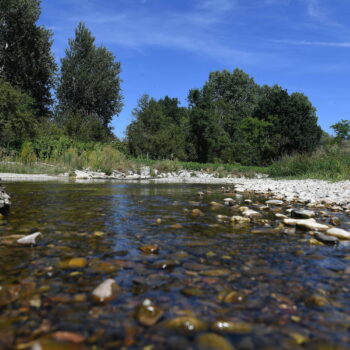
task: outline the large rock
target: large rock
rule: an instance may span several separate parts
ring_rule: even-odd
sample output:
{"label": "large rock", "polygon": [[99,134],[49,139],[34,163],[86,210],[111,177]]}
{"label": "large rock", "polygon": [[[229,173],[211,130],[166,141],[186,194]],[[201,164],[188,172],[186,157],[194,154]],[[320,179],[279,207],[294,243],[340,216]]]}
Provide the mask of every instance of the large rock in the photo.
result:
{"label": "large rock", "polygon": [[5,191],[5,187],[3,187],[0,183],[0,214],[5,214],[9,209],[11,204],[10,197]]}

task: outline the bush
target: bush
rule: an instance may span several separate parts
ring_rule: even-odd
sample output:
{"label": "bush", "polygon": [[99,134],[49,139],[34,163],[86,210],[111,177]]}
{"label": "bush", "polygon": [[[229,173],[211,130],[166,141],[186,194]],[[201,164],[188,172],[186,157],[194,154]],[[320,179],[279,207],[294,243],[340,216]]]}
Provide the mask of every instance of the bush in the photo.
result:
{"label": "bush", "polygon": [[290,156],[286,156],[281,159],[270,166],[268,171],[271,176],[276,177],[288,177],[309,178],[313,178],[331,180],[343,180],[350,179],[350,150],[349,145],[345,144],[340,145],[334,144],[336,145],[328,145],[321,148],[312,154],[297,154]]}
{"label": "bush", "polygon": [[34,151],[31,142],[24,142],[22,146],[21,151],[19,157],[20,161],[24,163],[25,164],[33,164],[36,160],[37,159]]}

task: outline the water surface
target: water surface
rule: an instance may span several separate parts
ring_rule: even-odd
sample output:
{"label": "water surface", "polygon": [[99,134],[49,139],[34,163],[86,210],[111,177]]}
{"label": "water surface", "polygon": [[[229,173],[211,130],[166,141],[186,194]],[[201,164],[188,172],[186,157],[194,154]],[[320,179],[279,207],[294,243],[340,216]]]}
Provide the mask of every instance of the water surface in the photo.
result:
{"label": "water surface", "polygon": [[[5,186],[12,197],[13,205],[9,216],[0,222],[0,236],[38,232],[44,233],[36,247],[0,246],[0,348],[30,348],[35,340],[40,340],[45,348],[45,339],[59,330],[81,335],[85,340],[67,344],[55,340],[48,348],[83,349],[230,349],[227,344],[237,349],[350,349],[350,316],[349,281],[350,249],[346,244],[335,247],[309,245],[309,234],[301,231],[291,236],[274,230],[278,225],[271,210],[261,211],[265,219],[245,226],[218,222],[216,215],[238,215],[238,207],[249,197],[253,202],[249,206],[256,209],[265,199],[247,195],[238,200],[237,208],[224,207],[215,209],[208,204],[212,201],[222,202],[227,195],[222,193],[219,186],[187,185],[155,185],[116,183],[65,184],[53,183],[9,183]],[[113,278],[122,289],[117,299],[103,305],[96,305],[91,299],[91,290],[108,278]],[[152,326],[145,326],[136,315],[144,299],[150,299],[163,313]],[[197,337],[207,333],[219,335],[228,342],[206,348]],[[70,268],[65,265],[71,258],[86,258],[87,266]],[[159,246],[158,254],[145,254],[139,248],[146,245]],[[348,218],[338,213],[331,213],[340,217],[344,228],[348,228]],[[199,321],[198,327],[186,326],[186,318]],[[200,209],[205,216],[192,215],[192,209]],[[197,193],[203,190],[212,192],[199,199]],[[327,216],[320,216],[318,220],[327,222]],[[287,207],[283,207],[280,212],[285,214]],[[254,229],[265,229],[257,234]]]}

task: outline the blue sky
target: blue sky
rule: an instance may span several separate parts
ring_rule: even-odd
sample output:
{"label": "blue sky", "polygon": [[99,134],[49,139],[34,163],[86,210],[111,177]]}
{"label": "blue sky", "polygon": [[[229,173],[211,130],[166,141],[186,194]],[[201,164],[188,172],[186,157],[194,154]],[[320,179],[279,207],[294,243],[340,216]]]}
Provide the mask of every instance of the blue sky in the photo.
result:
{"label": "blue sky", "polygon": [[329,126],[341,119],[350,119],[350,21],[350,0],[42,0],[42,15],[39,22],[54,32],[53,48],[57,61],[63,56],[69,38],[74,37],[74,29],[80,21],[84,21],[96,38],[96,43],[105,46],[112,51],[122,66],[124,108],[120,115],[113,120],[114,133],[123,138],[125,129],[132,119],[131,112],[144,92],[156,98],[167,96],[178,97],[184,106],[189,89],[201,87],[207,79],[210,71],[227,69],[231,71],[238,66],[249,74],[260,84],[279,84],[290,92],[304,92],[318,110],[319,123],[324,130],[330,131]]}

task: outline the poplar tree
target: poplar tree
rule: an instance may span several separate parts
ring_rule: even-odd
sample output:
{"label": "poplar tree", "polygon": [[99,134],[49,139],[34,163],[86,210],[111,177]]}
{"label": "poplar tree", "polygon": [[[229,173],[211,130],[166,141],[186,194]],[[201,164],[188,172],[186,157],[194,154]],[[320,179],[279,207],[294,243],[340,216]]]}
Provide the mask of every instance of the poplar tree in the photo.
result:
{"label": "poplar tree", "polygon": [[91,138],[97,140],[104,137],[101,133],[93,134],[97,129],[108,133],[113,116],[118,115],[122,108],[122,99],[120,73],[120,63],[115,61],[114,55],[104,47],[97,47],[95,44],[95,39],[87,27],[81,22],[76,29],[75,34],[75,38],[69,40],[69,46],[66,50],[66,55],[61,61],[61,73],[58,86],[57,94],[59,102],[59,120],[66,128],[71,135],[83,138]]}

